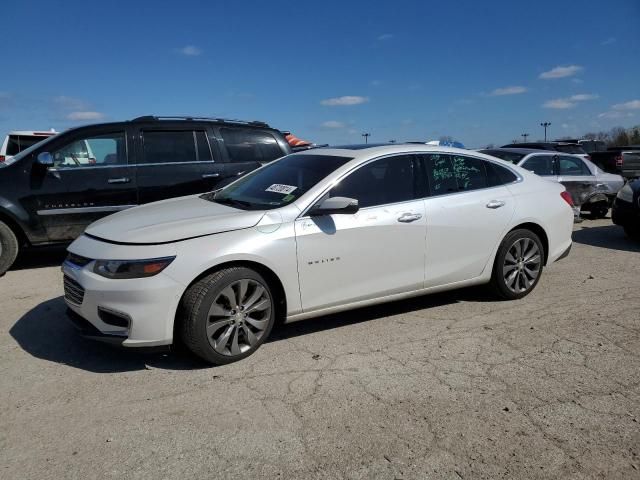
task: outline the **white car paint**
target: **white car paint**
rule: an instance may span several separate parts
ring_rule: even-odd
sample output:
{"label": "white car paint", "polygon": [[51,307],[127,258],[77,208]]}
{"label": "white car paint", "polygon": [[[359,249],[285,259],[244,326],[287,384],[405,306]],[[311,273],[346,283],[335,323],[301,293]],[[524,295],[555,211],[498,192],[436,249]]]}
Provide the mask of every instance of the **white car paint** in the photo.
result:
{"label": "white car paint", "polygon": [[[246,211],[210,202],[195,196],[157,202],[117,213],[88,227],[85,234],[71,244],[69,252],[91,259],[131,260],[176,256],[175,260],[162,272],[152,277],[132,279],[107,279],[93,272],[94,260],[82,267],[65,262],[62,271],[85,289],[83,302],[79,305],[67,300],[68,306],[103,333],[125,335],[124,346],[148,346],[172,344],[177,307],[187,288],[204,273],[231,262],[254,262],[271,270],[282,285],[286,299],[286,321],[318,316],[360,306],[490,281],[495,254],[506,233],[524,223],[534,223],[544,230],[548,238],[547,264],[557,260],[571,245],[573,213],[560,195],[565,187],[547,181],[516,166],[476,152],[436,146],[418,145],[395,145],[357,150],[334,149],[308,150],[293,155],[330,155],[354,157],[291,203],[277,209]],[[508,185],[359,209],[358,213],[311,217],[306,213],[323,194],[361,166],[376,159],[407,153],[447,153],[474,157],[506,167],[519,176],[517,181]],[[131,317],[131,328],[115,328],[103,322],[96,311],[99,306]],[[400,218],[407,215],[416,220],[403,224]],[[268,168],[280,159],[259,169]]]}

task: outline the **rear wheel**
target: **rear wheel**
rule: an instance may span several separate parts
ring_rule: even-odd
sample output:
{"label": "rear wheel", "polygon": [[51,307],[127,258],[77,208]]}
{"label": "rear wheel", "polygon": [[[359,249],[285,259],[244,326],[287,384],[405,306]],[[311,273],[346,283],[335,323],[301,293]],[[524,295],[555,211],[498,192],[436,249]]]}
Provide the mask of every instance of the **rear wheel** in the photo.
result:
{"label": "rear wheel", "polygon": [[255,271],[245,267],[233,267],[221,270],[205,277],[190,287],[185,294],[182,301],[178,319],[184,344],[195,354],[210,363],[219,365],[233,362],[251,355],[266,339],[273,328],[275,316],[275,308],[273,296],[267,283],[261,275]]}
{"label": "rear wheel", "polygon": [[4,275],[14,262],[18,254],[19,246],[17,238],[13,231],[4,222],[0,221],[0,276]]}
{"label": "rear wheel", "polygon": [[505,299],[519,299],[530,293],[536,286],[542,273],[544,261],[544,248],[539,238],[534,232],[524,229],[518,229],[509,233],[502,242],[495,258],[491,282],[494,291],[501,297]]}
{"label": "rear wheel", "polygon": [[592,217],[599,219],[600,218],[606,218],[609,210],[609,205],[605,202],[598,202],[589,206]]}

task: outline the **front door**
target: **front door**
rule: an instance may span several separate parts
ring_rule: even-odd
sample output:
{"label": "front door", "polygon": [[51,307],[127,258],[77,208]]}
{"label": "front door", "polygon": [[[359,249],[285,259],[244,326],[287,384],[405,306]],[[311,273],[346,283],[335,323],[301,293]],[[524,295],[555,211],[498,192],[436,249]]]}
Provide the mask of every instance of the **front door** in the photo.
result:
{"label": "front door", "polygon": [[47,169],[34,163],[31,178],[31,188],[36,198],[38,213],[50,241],[69,241],[79,236],[90,223],[111,213],[137,205],[137,194],[134,167],[128,164],[127,134],[124,130],[107,131],[101,129],[94,132],[85,131],[60,143],[51,145],[51,153],[55,164]]}
{"label": "front door", "polygon": [[354,198],[359,201],[360,209],[356,214],[342,214],[300,218],[295,223],[301,300],[305,312],[333,306],[422,288],[424,281],[425,216],[418,162],[411,154],[383,158],[369,162],[340,181],[327,195]]}
{"label": "front door", "polygon": [[507,187],[501,185],[493,186],[489,180],[484,160],[468,156],[441,154],[424,155],[425,167],[429,181],[431,196],[425,200],[427,230],[426,239],[426,248],[425,287],[432,287],[472,279],[479,276],[502,238],[515,209],[515,203]]}

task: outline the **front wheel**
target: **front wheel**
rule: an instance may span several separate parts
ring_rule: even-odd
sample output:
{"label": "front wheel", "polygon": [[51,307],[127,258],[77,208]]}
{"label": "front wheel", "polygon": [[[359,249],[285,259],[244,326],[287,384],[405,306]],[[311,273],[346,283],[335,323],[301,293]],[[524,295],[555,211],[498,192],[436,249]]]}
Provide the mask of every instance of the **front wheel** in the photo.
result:
{"label": "front wheel", "polygon": [[4,275],[7,270],[12,266],[17,256],[19,248],[19,244],[15,234],[4,222],[0,221],[0,276]]}
{"label": "front wheel", "polygon": [[530,293],[536,286],[543,271],[544,257],[544,249],[539,238],[534,232],[524,229],[518,229],[509,233],[502,242],[498,250],[494,263],[491,282],[494,291],[501,297],[505,299],[519,299]]}
{"label": "front wheel", "polygon": [[230,267],[208,275],[191,286],[183,296],[177,320],[180,324],[182,341],[192,352],[209,363],[219,365],[234,362],[244,358],[256,351],[269,335],[274,325],[275,313],[275,306],[272,292],[264,278],[254,270],[242,267]]}

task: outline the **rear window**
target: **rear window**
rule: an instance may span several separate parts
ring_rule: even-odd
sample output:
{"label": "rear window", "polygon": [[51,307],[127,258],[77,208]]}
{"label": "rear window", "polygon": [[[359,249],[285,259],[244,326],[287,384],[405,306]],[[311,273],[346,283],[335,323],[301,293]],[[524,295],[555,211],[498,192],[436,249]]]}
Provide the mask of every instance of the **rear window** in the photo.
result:
{"label": "rear window", "polygon": [[231,162],[269,162],[285,155],[273,135],[267,131],[253,130],[237,128],[221,128],[220,132],[230,158]]}
{"label": "rear window", "polygon": [[8,140],[7,149],[6,155],[10,156],[14,156],[26,149],[47,138],[49,138],[49,136],[14,135],[10,135]]}
{"label": "rear window", "polygon": [[583,155],[587,153],[585,151],[581,146],[577,145],[557,145],[556,150],[563,153],[576,154],[581,154]]}

